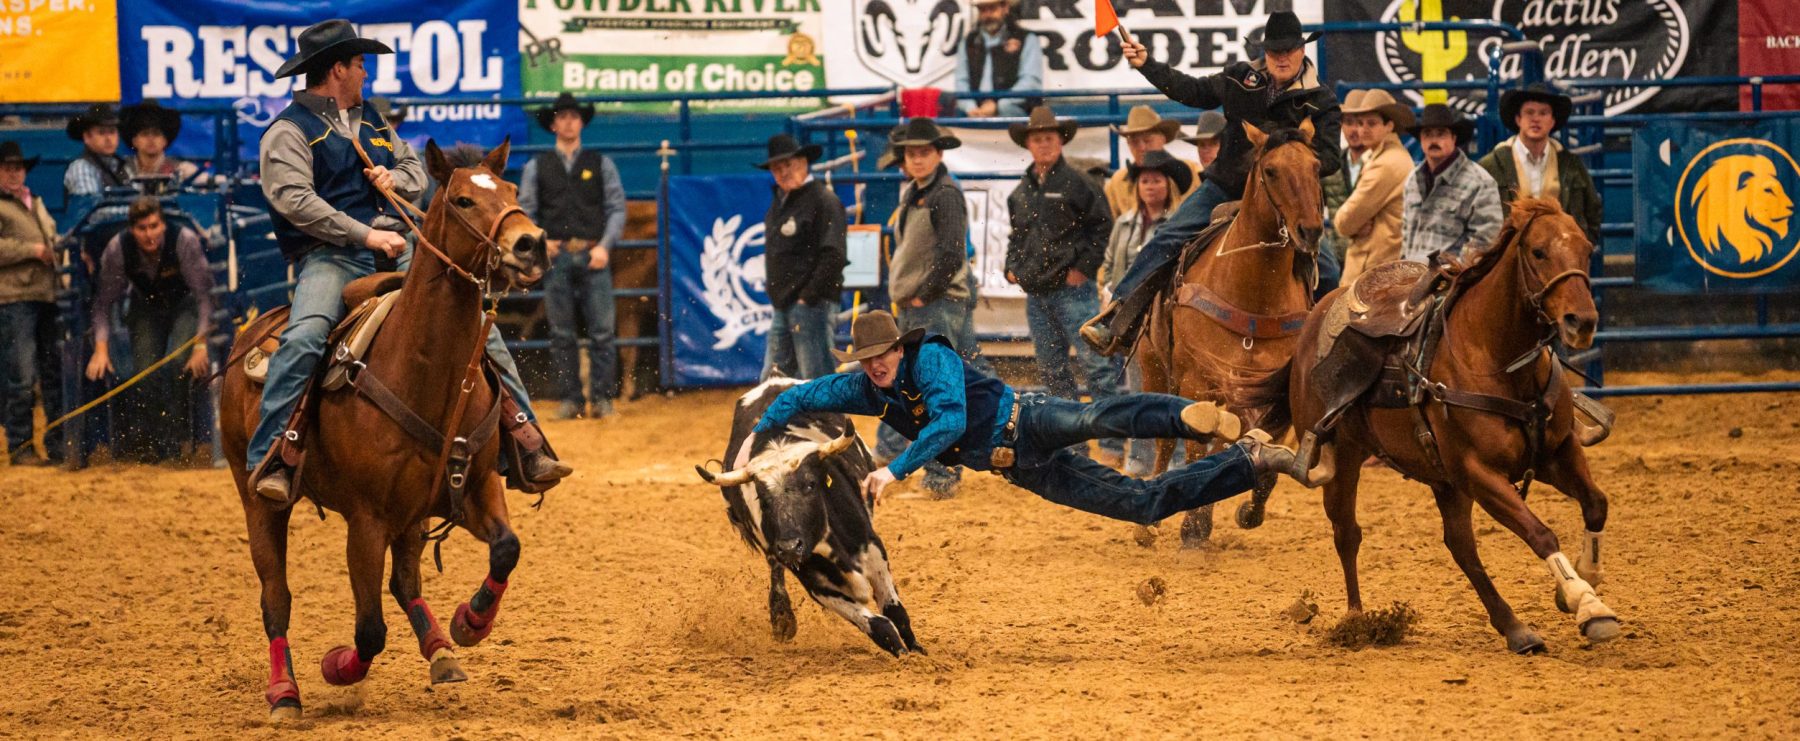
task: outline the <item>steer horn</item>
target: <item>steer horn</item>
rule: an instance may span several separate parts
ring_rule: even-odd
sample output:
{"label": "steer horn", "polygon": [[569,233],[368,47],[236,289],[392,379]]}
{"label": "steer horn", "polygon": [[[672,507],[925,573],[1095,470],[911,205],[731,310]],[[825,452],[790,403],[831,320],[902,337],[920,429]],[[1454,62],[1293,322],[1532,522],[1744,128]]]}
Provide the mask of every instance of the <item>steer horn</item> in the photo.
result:
{"label": "steer horn", "polygon": [[748,470],[740,470],[726,471],[715,474],[696,464],[695,469],[703,480],[710,484],[722,487],[735,486],[742,486],[750,481],[751,475]]}
{"label": "steer horn", "polygon": [[854,434],[850,433],[844,435],[822,444],[819,449],[819,454],[822,458],[836,455],[843,452],[849,448],[855,439]]}

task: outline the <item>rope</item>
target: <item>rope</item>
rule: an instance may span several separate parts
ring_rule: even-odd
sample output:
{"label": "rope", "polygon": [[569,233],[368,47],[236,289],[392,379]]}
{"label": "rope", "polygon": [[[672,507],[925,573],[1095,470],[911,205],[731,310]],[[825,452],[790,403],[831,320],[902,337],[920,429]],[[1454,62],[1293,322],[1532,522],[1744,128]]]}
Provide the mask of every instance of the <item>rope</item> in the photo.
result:
{"label": "rope", "polygon": [[[72,419],[87,412],[111,399],[137,383],[178,357],[191,350],[199,338],[196,334],[175,350],[117,386],[93,400],[47,424],[43,430],[45,434]],[[8,451],[9,457],[29,447],[32,443],[28,441],[19,447]]]}

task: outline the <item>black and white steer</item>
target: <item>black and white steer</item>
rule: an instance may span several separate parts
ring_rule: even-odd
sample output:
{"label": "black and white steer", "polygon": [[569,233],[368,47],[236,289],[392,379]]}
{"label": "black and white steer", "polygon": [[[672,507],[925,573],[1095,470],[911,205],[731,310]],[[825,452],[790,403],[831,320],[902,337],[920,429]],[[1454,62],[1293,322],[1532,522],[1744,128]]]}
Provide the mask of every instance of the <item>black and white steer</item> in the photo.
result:
{"label": "black and white steer", "polygon": [[801,382],[775,377],[743,395],[737,404],[723,472],[715,474],[697,466],[701,478],[721,488],[730,520],[747,543],[767,558],[771,580],[769,603],[772,631],[777,640],[791,640],[797,629],[782,570],[792,571],[813,601],[848,620],[884,650],[896,656],[907,651],[925,652],[916,640],[891,575],[885,547],[872,528],[871,514],[860,493],[861,480],[873,469],[872,456],[844,414],[802,414],[782,429],[751,436],[755,424],[781,392]]}

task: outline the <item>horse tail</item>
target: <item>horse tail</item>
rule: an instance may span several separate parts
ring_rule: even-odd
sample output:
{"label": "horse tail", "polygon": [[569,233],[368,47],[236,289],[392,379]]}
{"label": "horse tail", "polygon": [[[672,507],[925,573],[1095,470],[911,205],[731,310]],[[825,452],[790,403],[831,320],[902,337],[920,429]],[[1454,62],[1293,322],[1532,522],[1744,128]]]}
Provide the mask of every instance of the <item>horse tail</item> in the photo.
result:
{"label": "horse tail", "polygon": [[1268,371],[1253,371],[1245,374],[1239,382],[1234,385],[1230,407],[1246,411],[1246,422],[1252,427],[1264,430],[1278,436],[1292,425],[1292,414],[1289,402],[1289,383],[1293,364],[1291,359]]}

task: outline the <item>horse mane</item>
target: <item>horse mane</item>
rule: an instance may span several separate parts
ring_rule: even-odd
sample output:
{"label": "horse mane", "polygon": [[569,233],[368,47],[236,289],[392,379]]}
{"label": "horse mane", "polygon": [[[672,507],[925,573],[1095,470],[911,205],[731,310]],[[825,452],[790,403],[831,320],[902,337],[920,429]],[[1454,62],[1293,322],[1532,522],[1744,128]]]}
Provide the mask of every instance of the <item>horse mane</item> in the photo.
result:
{"label": "horse mane", "polygon": [[458,169],[481,166],[487,154],[487,150],[478,145],[465,142],[459,142],[454,146],[444,151],[446,159],[453,167]]}
{"label": "horse mane", "polygon": [[1511,204],[1511,210],[1493,243],[1473,257],[1471,261],[1453,269],[1458,283],[1470,286],[1489,273],[1500,263],[1511,244],[1522,239],[1525,227],[1536,217],[1564,213],[1556,200],[1544,198],[1520,197]]}
{"label": "horse mane", "polygon": [[1263,145],[1262,152],[1267,152],[1288,144],[1297,142],[1310,145],[1306,135],[1297,127],[1286,126],[1281,128],[1265,131],[1267,138]]}

